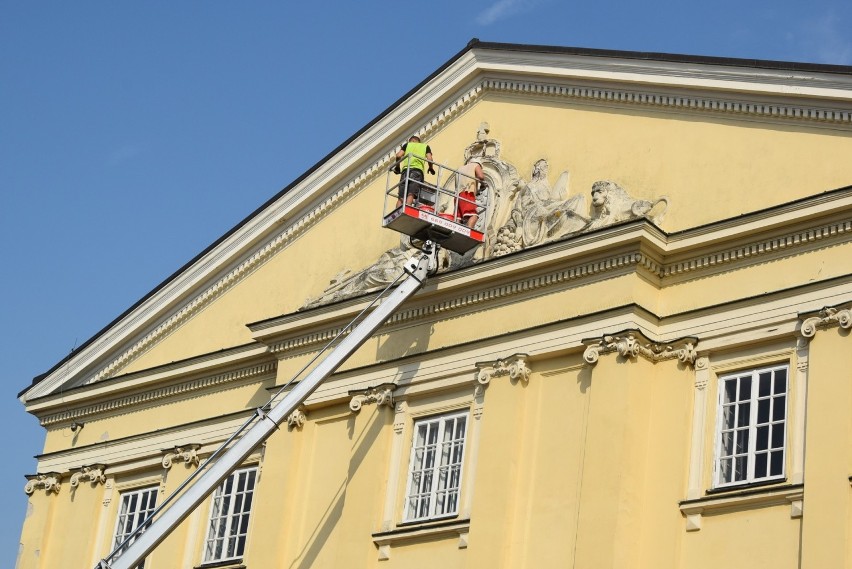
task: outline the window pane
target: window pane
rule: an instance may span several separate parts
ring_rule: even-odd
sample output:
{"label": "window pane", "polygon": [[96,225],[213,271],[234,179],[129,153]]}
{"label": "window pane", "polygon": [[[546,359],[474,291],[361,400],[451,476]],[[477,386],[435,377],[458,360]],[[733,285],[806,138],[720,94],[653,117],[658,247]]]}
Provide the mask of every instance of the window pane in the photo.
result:
{"label": "window pane", "polygon": [[773,451],[771,455],[770,474],[774,476],[783,474],[783,451]]}
{"label": "window pane", "polygon": [[746,455],[745,456],[735,458],[735,468],[734,479],[737,481],[745,480],[747,476],[747,471],[748,463]]}
{"label": "window pane", "polygon": [[768,449],[769,439],[769,426],[762,426],[762,427],[757,428],[756,451],[760,451]]}
{"label": "window pane", "polygon": [[758,401],[758,410],[757,423],[761,424],[769,422],[770,410],[770,399],[765,399]]}
{"label": "window pane", "polygon": [[759,397],[765,397],[771,394],[772,378],[771,372],[765,372],[759,374]]}
{"label": "window pane", "polygon": [[746,429],[737,431],[736,441],[737,440],[736,450],[737,454],[741,454],[747,452],[748,450],[749,431]]}
{"label": "window pane", "polygon": [[736,407],[732,405],[727,405],[723,407],[722,414],[722,429],[732,429],[735,423]]}
{"label": "window pane", "polygon": [[783,448],[784,438],[784,425],[774,425],[772,431],[772,449]]}
{"label": "window pane", "polygon": [[750,419],[750,410],[751,406],[749,402],[738,405],[737,427],[743,427],[748,426]]}
{"label": "window pane", "polygon": [[730,403],[736,401],[736,379],[730,379],[725,382],[724,391],[724,403]]}
{"label": "window pane", "polygon": [[777,394],[786,393],[787,379],[787,372],[786,368],[784,369],[780,369],[775,371],[775,378],[774,393]]}
{"label": "window pane", "polygon": [[726,457],[731,456],[734,450],[733,446],[734,436],[734,431],[730,431],[722,434],[721,445],[721,456]]}
{"label": "window pane", "polygon": [[748,401],[751,397],[751,385],[752,381],[750,376],[740,377],[739,396],[739,401]]}
{"label": "window pane", "polygon": [[754,472],[756,478],[761,478],[766,476],[768,456],[767,453],[758,453],[755,458],[755,474]]}
{"label": "window pane", "polygon": [[786,404],[786,397],[782,396],[774,398],[773,409],[773,421],[779,421],[784,420],[785,416]]}

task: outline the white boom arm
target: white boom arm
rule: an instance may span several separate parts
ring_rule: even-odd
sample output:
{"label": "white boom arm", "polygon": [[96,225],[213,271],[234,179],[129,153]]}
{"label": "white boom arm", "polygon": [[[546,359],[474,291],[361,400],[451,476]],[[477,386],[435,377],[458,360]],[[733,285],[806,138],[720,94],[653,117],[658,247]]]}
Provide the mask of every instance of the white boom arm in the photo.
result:
{"label": "white boom arm", "polygon": [[130,545],[121,544],[107,557],[99,562],[95,569],[130,569],[135,567],[152,551],[228,476],[262,443],[271,436],[283,421],[316,390],[318,386],[352,355],[403,303],[419,289],[435,265],[437,247],[428,242],[423,255],[406,262],[405,270],[409,276],[379,305],[338,344],[327,357],[323,360],[282,399],[264,414],[258,409],[261,419],[249,428],[178,497],[152,521],[148,520],[139,525],[147,528],[137,535]]}

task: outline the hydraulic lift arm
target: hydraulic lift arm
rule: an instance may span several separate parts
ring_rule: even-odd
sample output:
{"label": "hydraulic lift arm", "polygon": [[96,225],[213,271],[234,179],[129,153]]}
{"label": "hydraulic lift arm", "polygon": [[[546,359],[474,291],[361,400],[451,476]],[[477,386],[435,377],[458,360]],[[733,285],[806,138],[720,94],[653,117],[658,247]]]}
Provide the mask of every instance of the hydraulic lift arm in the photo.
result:
{"label": "hydraulic lift arm", "polygon": [[139,526],[145,530],[132,535],[107,557],[99,562],[95,569],[130,569],[135,567],[152,551],[228,476],[262,443],[271,436],[282,422],[300,405],[384,323],[398,310],[401,305],[421,287],[423,282],[436,267],[437,245],[427,242],[422,254],[407,261],[404,268],[408,276],[390,295],[360,322],[305,378],[298,382],[286,396],[266,411],[257,409],[258,420],[237,438],[231,437],[223,447],[234,441],[215,462],[209,459],[201,468],[206,468],[180,495],[170,500],[170,507],[155,512]]}

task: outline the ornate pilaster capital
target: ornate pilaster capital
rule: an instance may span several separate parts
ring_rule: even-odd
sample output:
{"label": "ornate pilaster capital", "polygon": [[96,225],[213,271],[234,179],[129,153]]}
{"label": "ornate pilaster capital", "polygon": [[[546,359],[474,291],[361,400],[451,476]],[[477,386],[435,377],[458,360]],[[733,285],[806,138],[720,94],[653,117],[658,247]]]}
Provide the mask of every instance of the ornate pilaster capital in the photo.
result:
{"label": "ornate pilaster capital", "polygon": [[389,383],[385,383],[374,387],[370,387],[364,390],[351,391],[349,395],[353,395],[349,405],[351,412],[359,412],[363,404],[370,403],[374,403],[378,406],[387,406],[393,409],[394,405],[393,393],[397,384]]}
{"label": "ornate pilaster capital", "polygon": [[813,338],[818,329],[825,329],[837,326],[843,329],[849,330],[852,326],[852,309],[848,308],[824,307],[815,315],[804,318],[800,330],[803,337],[809,339]]}
{"label": "ornate pilaster capital", "polygon": [[70,484],[72,488],[77,488],[81,482],[88,482],[93,486],[106,483],[106,477],[104,473],[107,465],[101,464],[93,464],[91,465],[85,465],[81,467],[71,475]]}
{"label": "ornate pilaster capital", "polygon": [[187,467],[191,466],[198,466],[200,461],[197,451],[201,448],[200,444],[192,443],[173,447],[173,449],[163,449],[164,456],[162,462],[163,468],[169,469],[175,461],[183,461]]}
{"label": "ornate pilaster capital", "polygon": [[298,406],[287,418],[287,423],[290,430],[296,429],[301,430],[307,420],[306,410],[304,406]]}
{"label": "ornate pilaster capital", "polygon": [[493,377],[498,377],[508,375],[511,380],[515,381],[520,380],[526,383],[529,381],[531,370],[527,363],[528,354],[519,353],[511,356],[493,361],[483,362],[477,362],[475,365],[478,370],[476,374],[476,379],[479,384],[484,385],[488,385]]}
{"label": "ornate pilaster capital", "polygon": [[61,486],[61,473],[55,472],[50,472],[31,475],[26,475],[27,483],[24,490],[27,495],[32,495],[36,490],[41,488],[45,490],[46,494],[58,494]]}
{"label": "ornate pilaster capital", "polygon": [[629,359],[636,359],[640,356],[654,363],[671,359],[677,359],[684,364],[694,365],[697,359],[696,346],[698,339],[694,337],[688,337],[668,342],[654,342],[637,330],[627,330],[613,335],[606,335],[600,338],[584,339],[583,344],[587,346],[582,356],[588,365],[594,365],[602,354],[616,352],[622,357]]}

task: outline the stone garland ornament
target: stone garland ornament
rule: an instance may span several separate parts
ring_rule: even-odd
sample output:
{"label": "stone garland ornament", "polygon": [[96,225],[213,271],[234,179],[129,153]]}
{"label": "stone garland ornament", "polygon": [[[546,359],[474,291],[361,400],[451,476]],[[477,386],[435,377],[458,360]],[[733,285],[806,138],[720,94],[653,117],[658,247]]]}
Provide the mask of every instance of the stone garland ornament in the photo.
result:
{"label": "stone garland ornament", "polygon": [[698,340],[693,337],[684,338],[670,342],[661,343],[652,341],[638,331],[627,331],[614,335],[607,335],[597,339],[591,339],[582,341],[586,346],[583,356],[584,361],[590,365],[596,364],[602,354],[617,352],[619,356],[629,359],[635,359],[640,356],[654,363],[671,359],[678,359],[680,363],[694,365],[698,356],[695,347]]}
{"label": "stone garland ornament", "polygon": [[180,462],[184,462],[186,467],[193,466],[198,466],[200,462],[198,451],[202,446],[199,444],[188,444],[186,445],[176,446],[172,449],[168,449],[162,450],[165,454],[162,461],[163,468],[169,469],[175,461]]}
{"label": "stone garland ornament", "polygon": [[805,338],[809,339],[813,338],[818,329],[826,329],[836,325],[843,329],[847,330],[852,329],[852,309],[849,308],[839,309],[832,307],[825,307],[819,311],[818,316],[810,317],[804,320],[801,327],[801,333]]}
{"label": "stone garland ornament", "polygon": [[44,489],[47,495],[58,494],[61,486],[61,474],[57,472],[49,472],[32,475],[27,475],[27,483],[24,490],[27,495],[32,495],[38,489]]}
{"label": "stone garland ornament", "polygon": [[396,384],[382,384],[375,387],[371,387],[364,390],[351,392],[350,395],[355,394],[352,398],[349,405],[351,411],[356,413],[359,412],[363,404],[374,403],[378,406],[387,406],[394,409],[394,401],[393,394]]}
{"label": "stone garland ornament", "polygon": [[[501,143],[490,136],[491,129],[487,121],[479,125],[474,142],[465,147],[462,164],[447,164],[454,169],[474,160],[480,163],[485,177],[485,189],[479,192],[476,199],[478,205],[486,208],[475,226],[485,234],[485,243],[464,255],[442,249],[438,272],[460,268],[535,246],[565,239],[620,222],[643,218],[655,223],[661,223],[669,204],[669,199],[664,196],[651,200],[636,199],[615,181],[601,180],[593,183],[590,189],[591,206],[583,193],[572,194],[570,190],[570,173],[566,170],[561,172],[552,186],[549,180],[549,164],[544,157],[534,162],[529,180],[520,176],[516,167],[501,158]],[[399,245],[383,253],[371,266],[354,273],[348,269],[335,276],[319,297],[307,300],[301,309],[305,310],[382,289],[398,277],[402,263],[416,252],[407,236],[402,236]]]}
{"label": "stone garland ornament", "polygon": [[511,380],[515,381],[520,380],[527,384],[531,373],[531,370],[527,364],[528,355],[520,353],[503,359],[499,359],[491,362],[478,362],[475,364],[478,369],[476,379],[479,384],[484,386],[489,384],[492,378],[504,376],[508,375]]}
{"label": "stone garland ornament", "polygon": [[77,488],[81,482],[88,482],[93,486],[97,485],[98,483],[105,484],[107,479],[104,472],[106,466],[102,464],[95,464],[91,465],[84,465],[70,477],[70,486],[73,488]]}

